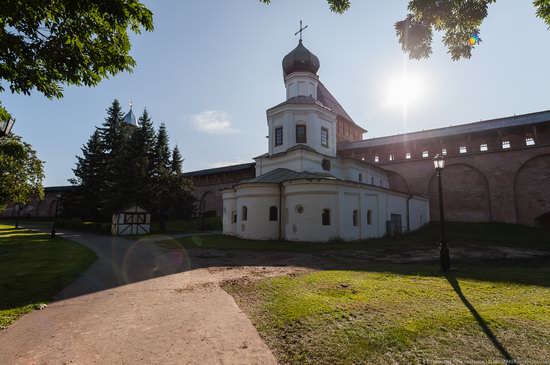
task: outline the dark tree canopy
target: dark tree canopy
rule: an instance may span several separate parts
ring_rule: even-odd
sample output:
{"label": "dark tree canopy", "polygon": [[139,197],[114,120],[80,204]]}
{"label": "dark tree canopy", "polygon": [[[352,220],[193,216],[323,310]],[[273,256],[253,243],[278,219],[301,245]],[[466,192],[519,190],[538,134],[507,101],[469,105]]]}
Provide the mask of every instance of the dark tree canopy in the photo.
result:
{"label": "dark tree canopy", "polygon": [[[72,0],[38,1],[3,0],[0,9],[0,92],[4,91],[6,84],[13,93],[29,94],[34,88],[48,97],[62,98],[62,85],[80,85],[95,86],[103,79],[123,71],[131,71],[136,61],[128,54],[131,47],[128,30],[139,34],[142,28],[150,32],[153,28],[152,14],[139,0]],[[7,113],[1,106],[0,113]]]}
{"label": "dark tree canopy", "polygon": [[43,197],[42,181],[44,177],[42,163],[37,157],[35,152],[29,144],[22,141],[20,137],[16,136],[0,137],[0,212],[3,210],[8,202],[27,203],[32,196]]}
{"label": "dark tree canopy", "polygon": [[[472,36],[479,37],[481,24],[488,14],[488,6],[497,0],[410,0],[408,6],[408,14],[405,19],[394,23],[395,30],[403,51],[412,59],[428,58],[432,52],[433,32],[438,31],[443,33],[443,42],[454,61],[463,58],[470,58],[472,50],[476,45],[467,41]],[[550,27],[550,0],[533,0],[537,15]],[[350,9],[351,4],[350,0],[327,0],[332,11],[340,14]],[[259,0],[264,3],[270,3],[272,0]]]}
{"label": "dark tree canopy", "polygon": [[155,220],[159,220],[162,226],[166,218],[190,218],[194,209],[194,199],[191,194],[192,188],[192,181],[181,173],[183,159],[177,146],[170,152],[168,132],[162,123],[156,133],[152,121],[146,109],[140,117],[138,126],[129,125],[123,122],[123,115],[119,102],[115,99],[107,111],[107,116],[102,126],[96,129],[82,150],[82,156],[77,156],[77,163],[74,170],[75,178],[69,180],[75,188],[64,200],[63,215],[68,218],[77,218],[96,221],[109,221],[112,214],[130,206],[136,204],[152,212]]}

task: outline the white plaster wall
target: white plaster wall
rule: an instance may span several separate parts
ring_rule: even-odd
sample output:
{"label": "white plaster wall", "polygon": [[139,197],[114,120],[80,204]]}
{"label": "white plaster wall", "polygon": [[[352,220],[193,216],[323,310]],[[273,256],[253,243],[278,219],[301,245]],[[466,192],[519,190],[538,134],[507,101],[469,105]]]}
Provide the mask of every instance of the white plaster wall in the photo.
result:
{"label": "white plaster wall", "polygon": [[407,202],[408,196],[399,195],[387,194],[388,204],[388,208],[386,214],[386,221],[391,221],[391,214],[396,214],[401,216],[401,230],[404,234],[407,230]]}
{"label": "white plaster wall", "polygon": [[[279,238],[279,221],[269,221],[269,215],[270,207],[275,206],[279,210],[279,188],[278,184],[252,184],[237,189],[236,199],[237,219],[236,231],[235,232],[236,236],[241,238],[267,240]],[[246,206],[248,211],[247,220],[243,220],[242,211],[242,206]]]}
{"label": "white plaster wall", "polygon": [[295,72],[291,74],[286,76],[285,78],[286,96],[287,100],[293,97],[298,96],[310,96],[317,99],[318,76],[308,72]]}
{"label": "white plaster wall", "polygon": [[[292,104],[285,105],[275,110],[268,111],[268,151],[269,155],[281,153],[297,145],[295,133],[297,124],[304,124],[307,128],[307,141],[306,145],[314,149],[320,153],[336,157],[336,115],[330,111],[317,105],[303,104]],[[275,147],[275,130],[280,127],[283,127],[283,143]],[[321,143],[321,128],[326,128],[328,131],[328,146],[324,147]]]}
{"label": "white plaster wall", "polygon": [[409,204],[410,216],[410,226],[411,232],[420,228],[424,225],[430,222],[429,200],[422,198],[415,197],[410,200]]}
{"label": "white plaster wall", "polygon": [[[385,225],[381,226],[380,221],[380,217],[383,212],[379,211],[385,206],[381,206],[380,201],[380,194],[373,192],[364,192],[362,195],[361,215],[362,219],[362,225],[363,229],[361,238],[364,239],[379,237],[383,236],[385,233]],[[372,217],[370,225],[368,222],[368,212],[370,209],[372,212]]]}
{"label": "white plaster wall", "polygon": [[[324,242],[329,241],[338,237],[338,218],[339,214],[337,209],[338,193],[338,189],[336,185],[320,184],[290,183],[292,184],[285,184],[285,205],[288,209],[288,220],[284,222],[285,239],[292,241],[303,241]],[[330,226],[322,226],[322,215],[323,209],[330,209],[331,213]],[[298,204],[304,208],[303,213],[298,213],[297,208]]]}
{"label": "white plaster wall", "polygon": [[223,234],[234,236],[236,232],[236,224],[232,223],[232,213],[237,212],[236,207],[236,194],[235,190],[231,189],[232,190],[226,190],[222,191],[223,209],[222,219],[223,227]]}
{"label": "white plaster wall", "polygon": [[[361,238],[361,232],[362,228],[361,221],[361,213],[360,200],[361,192],[357,189],[350,189],[342,188],[339,196],[340,200],[340,237],[344,240],[357,240]],[[353,211],[358,210],[358,226],[353,226]]]}
{"label": "white plaster wall", "polygon": [[[361,184],[325,180],[317,181],[300,180],[283,183],[283,191],[282,208],[279,207],[279,184],[244,184],[236,188],[236,192],[224,191],[224,233],[250,239],[279,239],[279,221],[269,221],[269,207],[276,206],[282,214],[282,238],[292,241],[327,241],[338,238],[345,240],[352,240],[382,237],[386,234],[386,222],[391,220],[391,214],[401,214],[402,231],[407,232],[407,195]],[[416,230],[429,221],[429,204],[426,198],[412,197],[409,202],[409,209],[411,230]],[[322,226],[322,209],[331,209],[330,226]],[[353,210],[359,210],[359,226],[353,226]],[[231,211],[236,211],[238,217],[237,224],[231,224]],[[242,220],[242,206],[248,207],[247,221]],[[368,210],[372,211],[371,225],[368,222]],[[298,204],[304,208],[301,215],[297,209]]]}

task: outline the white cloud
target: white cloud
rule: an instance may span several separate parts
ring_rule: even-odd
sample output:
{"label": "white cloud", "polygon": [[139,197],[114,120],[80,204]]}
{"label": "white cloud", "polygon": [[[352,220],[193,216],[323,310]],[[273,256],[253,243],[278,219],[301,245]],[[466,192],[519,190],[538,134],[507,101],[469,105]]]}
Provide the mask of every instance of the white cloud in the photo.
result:
{"label": "white cloud", "polygon": [[232,127],[231,117],[226,112],[210,110],[212,111],[206,111],[186,117],[187,122],[196,130],[203,133],[212,134],[226,134],[239,132],[239,130]]}

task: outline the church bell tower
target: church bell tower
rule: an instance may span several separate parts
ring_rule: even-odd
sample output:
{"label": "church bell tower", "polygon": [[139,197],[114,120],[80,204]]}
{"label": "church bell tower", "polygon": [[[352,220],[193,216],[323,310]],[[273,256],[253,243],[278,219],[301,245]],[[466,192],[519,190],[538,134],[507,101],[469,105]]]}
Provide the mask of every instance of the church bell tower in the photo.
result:
{"label": "church bell tower", "polygon": [[267,115],[269,131],[269,156],[285,152],[292,148],[300,145],[305,146],[324,155],[336,157],[336,141],[337,125],[335,112],[330,109],[318,100],[319,80],[317,73],[320,67],[319,59],[305,47],[300,36],[298,46],[285,56],[282,62],[282,66],[286,93],[286,101],[268,110]]}

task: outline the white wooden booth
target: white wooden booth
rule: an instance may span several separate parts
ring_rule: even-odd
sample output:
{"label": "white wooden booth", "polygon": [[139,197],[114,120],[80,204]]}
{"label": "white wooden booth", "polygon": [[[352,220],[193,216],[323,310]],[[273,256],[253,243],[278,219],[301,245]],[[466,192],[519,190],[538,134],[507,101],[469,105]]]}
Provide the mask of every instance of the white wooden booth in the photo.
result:
{"label": "white wooden booth", "polygon": [[151,216],[152,215],[145,210],[137,206],[129,207],[123,211],[113,215],[112,220],[112,225],[111,229],[112,235],[142,235],[150,233]]}

